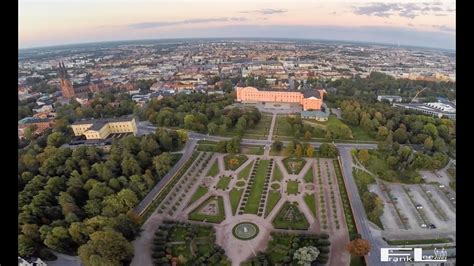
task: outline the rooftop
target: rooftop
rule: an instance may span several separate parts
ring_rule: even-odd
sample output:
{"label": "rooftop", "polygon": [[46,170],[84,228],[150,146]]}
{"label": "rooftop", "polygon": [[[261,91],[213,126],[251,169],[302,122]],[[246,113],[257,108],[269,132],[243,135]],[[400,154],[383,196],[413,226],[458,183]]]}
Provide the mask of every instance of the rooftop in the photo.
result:
{"label": "rooftop", "polygon": [[135,117],[131,116],[122,116],[124,117],[115,118],[111,118],[93,119],[85,119],[74,122],[73,125],[88,124],[94,124],[91,128],[92,130],[95,125],[96,124],[114,122],[121,122],[130,121]]}

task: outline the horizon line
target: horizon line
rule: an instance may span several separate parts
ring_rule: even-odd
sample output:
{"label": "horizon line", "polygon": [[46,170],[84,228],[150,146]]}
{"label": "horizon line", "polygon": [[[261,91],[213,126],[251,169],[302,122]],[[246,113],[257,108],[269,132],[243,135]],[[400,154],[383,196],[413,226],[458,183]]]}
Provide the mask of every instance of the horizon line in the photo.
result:
{"label": "horizon line", "polygon": [[107,43],[132,42],[143,41],[149,41],[172,40],[189,40],[212,39],[220,40],[229,39],[233,39],[240,40],[238,39],[272,40],[301,40],[312,41],[335,42],[347,43],[362,44],[380,45],[389,46],[395,46],[411,48],[418,48],[429,49],[442,50],[447,51],[456,52],[456,49],[445,48],[413,45],[401,44],[399,45],[391,43],[377,42],[354,41],[331,39],[302,38],[296,38],[274,37],[183,37],[181,38],[163,38],[141,39],[128,39],[105,41],[83,42],[58,44],[42,46],[36,46],[24,48],[19,48],[18,51],[33,49],[44,49],[58,47],[68,46],[83,45],[87,45]]}

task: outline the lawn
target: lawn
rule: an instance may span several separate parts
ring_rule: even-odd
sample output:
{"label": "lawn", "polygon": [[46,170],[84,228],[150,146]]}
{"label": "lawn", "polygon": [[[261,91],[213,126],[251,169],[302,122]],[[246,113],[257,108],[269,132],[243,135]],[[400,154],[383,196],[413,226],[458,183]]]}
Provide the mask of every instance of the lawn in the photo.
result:
{"label": "lawn", "polygon": [[224,157],[225,169],[226,170],[232,170],[234,171],[240,167],[248,158],[247,156],[240,154],[236,155],[227,155]]}
{"label": "lawn", "polygon": [[267,136],[271,124],[272,116],[266,115],[262,115],[260,120],[254,127],[246,129],[243,137],[246,138],[248,137],[255,138],[255,136],[259,136],[263,138]]}
{"label": "lawn", "polygon": [[223,176],[223,178],[222,176],[216,186],[217,189],[226,190],[232,178],[231,176]]}
{"label": "lawn", "polygon": [[287,121],[287,117],[289,116],[277,116],[275,124],[274,135],[275,136],[293,136],[293,132],[291,126]]}
{"label": "lawn", "polygon": [[313,183],[314,178],[313,177],[313,167],[310,167],[308,171],[305,175],[304,177],[304,181],[307,183]]}
{"label": "lawn", "polygon": [[305,165],[306,164],[306,160],[302,159],[302,158],[288,157],[282,160],[282,161],[288,173],[291,174],[298,175],[302,169]]}
{"label": "lawn", "polygon": [[188,203],[188,206],[199,199],[203,196],[208,192],[208,188],[207,187],[199,186],[195,192],[192,196]]}
{"label": "lawn", "polygon": [[282,173],[281,172],[280,168],[277,163],[276,165],[275,163],[274,171],[273,169],[272,181],[282,181],[283,177]]}
{"label": "lawn", "polygon": [[[211,196],[205,201],[197,207],[188,215],[188,219],[190,220],[199,221],[204,221],[212,223],[218,223],[222,222],[225,218],[225,213],[223,199],[221,196]],[[200,213],[200,210],[204,207],[211,201],[215,200],[215,198],[217,198],[218,206],[218,211],[217,215],[208,215]]]}
{"label": "lawn", "polygon": [[242,195],[244,190],[243,188],[241,189],[233,188],[229,193],[230,200],[232,209],[232,213],[235,215],[236,212]]}
{"label": "lawn", "polygon": [[260,160],[258,167],[256,171],[255,179],[250,191],[249,195],[248,200],[245,207],[244,212],[245,213],[257,214],[264,185],[265,182],[266,172],[269,165],[269,160]]}
{"label": "lawn", "polygon": [[284,204],[275,218],[272,222],[273,226],[277,229],[300,230],[305,230],[309,228],[309,224],[304,215],[299,209],[296,203],[285,202]]}
{"label": "lawn", "polygon": [[354,126],[348,125],[350,128],[352,132],[352,134],[355,140],[368,141],[375,141],[367,132],[358,126]]}
{"label": "lawn", "polygon": [[315,195],[313,194],[305,194],[304,196],[304,200],[306,204],[311,211],[314,217],[316,218],[316,202]]}
{"label": "lawn", "polygon": [[248,145],[241,145],[241,147],[240,152],[244,154],[259,155],[263,155],[264,153],[264,146]]}
{"label": "lawn", "polygon": [[338,160],[334,159],[333,161],[334,167],[336,174],[337,180],[343,206],[344,214],[346,222],[348,229],[349,235],[352,235],[358,233],[357,230],[352,210],[347,192]]}
{"label": "lawn", "polygon": [[218,162],[217,159],[216,159],[213,164],[209,170],[207,174],[207,176],[210,176],[215,177],[219,172]]}
{"label": "lawn", "polygon": [[290,180],[289,182],[288,180],[287,187],[287,194],[290,195],[292,194],[297,195],[298,193],[298,185],[299,185],[298,181]]}
{"label": "lawn", "polygon": [[252,162],[250,163],[242,170],[238,173],[238,179],[248,179],[249,174],[253,166],[253,163]]}
{"label": "lawn", "polygon": [[268,193],[265,212],[265,217],[270,213],[281,198],[281,193],[278,191],[269,191]]}

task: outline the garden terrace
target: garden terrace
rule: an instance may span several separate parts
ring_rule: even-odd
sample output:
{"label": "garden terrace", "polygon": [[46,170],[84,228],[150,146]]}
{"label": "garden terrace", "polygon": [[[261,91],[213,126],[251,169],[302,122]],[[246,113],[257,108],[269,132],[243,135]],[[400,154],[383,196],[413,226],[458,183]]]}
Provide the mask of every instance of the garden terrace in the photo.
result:
{"label": "garden terrace", "polygon": [[288,174],[297,175],[299,174],[302,169],[305,166],[306,162],[307,161],[301,158],[290,157],[283,159],[283,161],[282,161],[286,169]]}
{"label": "garden terrace", "polygon": [[210,196],[207,200],[202,203],[191,212],[188,216],[189,220],[209,222],[212,223],[218,223],[222,222],[225,218],[225,213],[223,199],[221,196]]}
{"label": "garden terrace", "polygon": [[248,158],[247,156],[240,154],[236,155],[227,155],[224,157],[225,169],[234,171],[238,169]]}
{"label": "garden terrace", "polygon": [[272,222],[274,228],[278,229],[297,230],[306,230],[309,228],[309,224],[303,213],[299,209],[297,203],[285,202],[277,215]]}

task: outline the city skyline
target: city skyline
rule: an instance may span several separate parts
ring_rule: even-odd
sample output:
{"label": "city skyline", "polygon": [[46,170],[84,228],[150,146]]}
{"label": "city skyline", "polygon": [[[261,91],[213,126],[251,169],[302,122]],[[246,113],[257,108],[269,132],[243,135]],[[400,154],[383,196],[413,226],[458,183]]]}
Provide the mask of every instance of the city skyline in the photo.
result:
{"label": "city skyline", "polygon": [[141,1],[135,2],[126,1],[114,2],[106,0],[98,2],[87,1],[77,2],[21,0],[19,4],[19,48],[29,48],[84,43],[130,40],[184,38],[295,38],[365,42],[449,49],[455,50],[455,1],[428,2],[424,1],[403,2],[385,1],[341,1],[335,2],[321,1],[315,2],[301,1],[294,3],[287,1],[272,2],[264,0],[257,3],[249,1],[219,3],[210,1],[202,2],[192,2],[184,0],[171,2],[159,0],[145,2]]}

